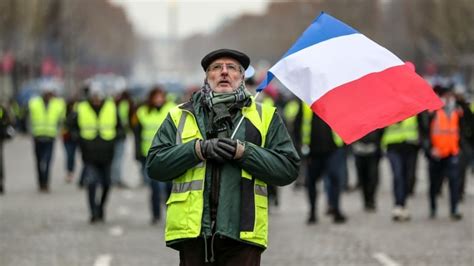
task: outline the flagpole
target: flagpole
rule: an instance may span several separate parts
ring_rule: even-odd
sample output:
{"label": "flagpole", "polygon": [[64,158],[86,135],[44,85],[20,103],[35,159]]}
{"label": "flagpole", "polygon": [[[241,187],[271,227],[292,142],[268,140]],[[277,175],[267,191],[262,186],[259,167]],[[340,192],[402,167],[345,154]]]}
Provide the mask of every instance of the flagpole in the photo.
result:
{"label": "flagpole", "polygon": [[[243,114],[239,122],[233,132],[231,136],[231,139],[234,139],[235,136],[237,131],[241,125],[244,119],[244,118]],[[257,98],[259,95],[261,91],[259,91],[255,94],[254,99],[256,102]]]}

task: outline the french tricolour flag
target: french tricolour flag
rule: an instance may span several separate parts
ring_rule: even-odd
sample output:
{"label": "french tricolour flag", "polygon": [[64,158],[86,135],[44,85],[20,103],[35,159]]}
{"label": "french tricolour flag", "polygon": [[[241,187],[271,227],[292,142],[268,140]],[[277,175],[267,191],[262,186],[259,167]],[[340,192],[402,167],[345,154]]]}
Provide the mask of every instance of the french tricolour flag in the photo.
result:
{"label": "french tricolour flag", "polygon": [[432,90],[430,86],[408,66],[392,53],[349,26],[329,15],[322,12],[313,22],[279,61],[269,69],[266,79],[260,84],[258,91],[263,90],[275,76],[291,91],[310,106],[313,111],[317,114],[335,130],[346,143],[351,143],[378,128],[384,127],[414,115],[425,110],[435,110],[441,107],[442,103]]}

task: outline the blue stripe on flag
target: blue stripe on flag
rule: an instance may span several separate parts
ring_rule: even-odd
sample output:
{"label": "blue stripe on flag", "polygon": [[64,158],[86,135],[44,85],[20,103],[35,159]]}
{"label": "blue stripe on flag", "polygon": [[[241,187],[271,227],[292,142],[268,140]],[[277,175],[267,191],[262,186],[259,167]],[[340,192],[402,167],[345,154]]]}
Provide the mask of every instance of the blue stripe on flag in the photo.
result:
{"label": "blue stripe on flag", "polygon": [[286,53],[283,58],[288,56],[303,49],[316,44],[336,37],[358,33],[356,30],[344,23],[328,14],[322,12],[303,33],[290,49]]}
{"label": "blue stripe on flag", "polygon": [[[328,14],[321,12],[320,14],[312,23],[303,33],[293,45],[284,55],[282,59],[290,55],[308,47],[316,44],[336,37],[358,33],[356,30],[344,23]],[[270,83],[274,76],[271,72],[268,72],[266,77],[258,87],[256,91],[261,91]]]}

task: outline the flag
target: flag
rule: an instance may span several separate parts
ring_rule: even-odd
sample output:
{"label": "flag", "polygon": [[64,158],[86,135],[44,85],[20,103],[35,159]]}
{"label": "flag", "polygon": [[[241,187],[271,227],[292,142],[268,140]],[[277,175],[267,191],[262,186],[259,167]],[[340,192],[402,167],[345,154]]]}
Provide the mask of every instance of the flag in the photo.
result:
{"label": "flag", "polygon": [[442,103],[427,82],[395,55],[349,26],[326,13],[322,12],[277,63],[270,68],[265,79],[259,86],[257,91],[263,90],[275,76],[293,93],[310,106],[313,111],[319,116],[348,144],[360,138],[378,128],[382,128],[412,116],[424,110],[435,110],[441,107]]}

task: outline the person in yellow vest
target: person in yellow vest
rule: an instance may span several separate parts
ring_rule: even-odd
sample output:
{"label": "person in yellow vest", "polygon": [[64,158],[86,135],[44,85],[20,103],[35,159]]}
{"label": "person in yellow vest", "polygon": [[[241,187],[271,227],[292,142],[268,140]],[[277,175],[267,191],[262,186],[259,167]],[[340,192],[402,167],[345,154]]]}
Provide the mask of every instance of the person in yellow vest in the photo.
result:
{"label": "person in yellow vest", "polygon": [[58,134],[58,130],[65,118],[65,113],[66,109],[64,100],[55,96],[55,92],[58,88],[57,84],[52,81],[42,81],[40,84],[41,95],[33,98],[29,100],[28,105],[29,118],[31,134],[33,134],[37,174],[39,191],[44,193],[49,192],[49,171],[52,158],[55,139]]}
{"label": "person in yellow vest", "polygon": [[[286,185],[294,181],[298,173],[299,157],[281,118],[274,107],[256,103],[244,85],[244,71],[249,66],[250,58],[239,50],[219,49],[208,54],[200,61],[206,75],[203,87],[195,93],[189,101],[172,109],[155,136],[147,157],[146,167],[149,177],[161,181],[173,181],[172,191],[167,203],[165,235],[166,245],[180,251],[180,265],[260,265],[261,254],[268,245],[268,197],[267,184]],[[235,136],[231,135],[236,130]]]}
{"label": "person in yellow vest", "polygon": [[385,151],[390,164],[393,176],[394,207],[392,211],[392,219],[395,221],[408,221],[411,217],[406,205],[407,200],[409,193],[409,184],[410,176],[414,174],[415,170],[419,147],[419,133],[418,120],[416,115],[394,124],[386,128],[382,140],[382,145]]}
{"label": "person in yellow vest", "polygon": [[437,197],[441,189],[444,177],[447,177],[449,183],[450,217],[456,221],[462,219],[462,214],[458,211],[460,180],[459,172],[460,168],[459,161],[462,128],[460,123],[463,115],[462,109],[456,107],[456,99],[454,94],[450,88],[442,87],[437,87],[436,91],[444,103],[443,108],[436,110],[430,114],[429,125],[429,143],[423,147],[429,160],[429,172],[430,180],[429,184],[430,214],[430,218],[436,218],[437,214]]}
{"label": "person in yellow vest", "polygon": [[115,139],[124,134],[123,132],[115,103],[112,98],[106,98],[103,85],[97,81],[93,81],[90,85],[88,99],[77,103],[75,110],[68,118],[69,127],[73,136],[78,139],[84,166],[84,184],[87,189],[89,209],[90,209],[90,223],[105,222],[105,207],[111,183],[111,166],[114,155]]}
{"label": "person in yellow vest", "polygon": [[[65,167],[67,172],[65,179],[66,182],[69,183],[73,180],[76,161],[76,155],[77,141],[71,137],[71,133],[67,126],[67,122],[66,125],[62,128],[61,133],[61,137],[63,142],[66,159],[66,163]],[[73,110],[75,105],[77,101],[73,98],[71,98],[66,101],[66,117],[68,117]]]}
{"label": "person in yellow vest", "polygon": [[340,195],[347,176],[346,167],[346,148],[341,138],[331,130],[331,128],[318,116],[314,113],[307,104],[301,102],[298,114],[295,118],[295,124],[294,128],[299,130],[295,130],[294,135],[298,147],[300,147],[301,154],[307,158],[307,167],[306,186],[310,208],[307,223],[309,225],[318,223],[317,206],[317,181],[324,177],[325,189],[328,200],[328,205],[327,214],[333,216],[333,222],[337,224],[345,223],[347,218],[343,213],[340,206]]}
{"label": "person in yellow vest", "polygon": [[[146,103],[142,105],[137,109],[136,113],[132,119],[134,122],[134,131],[137,138],[137,148],[138,154],[136,156],[141,164],[141,167],[143,178],[149,179],[145,169],[146,162],[146,158],[154,136],[157,131],[167,116],[171,108],[173,108],[176,104],[171,101],[167,101],[166,92],[156,85],[149,93],[148,98]],[[151,223],[156,224],[161,217],[160,204],[160,198],[162,194],[160,191],[164,192],[166,189],[166,197],[162,197],[167,199],[171,191],[171,182],[166,182],[166,188],[161,184],[165,184],[155,180],[149,180],[146,182],[150,185],[151,191],[150,204],[152,212],[152,218]]]}

